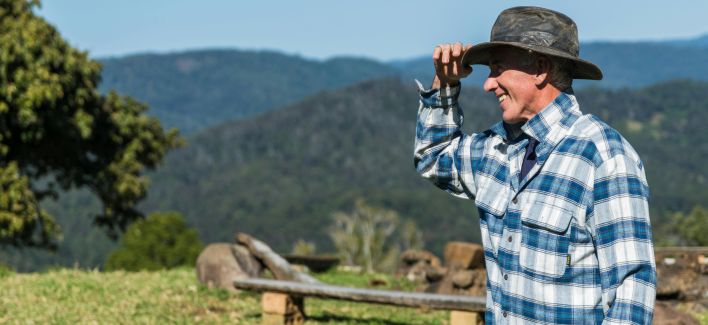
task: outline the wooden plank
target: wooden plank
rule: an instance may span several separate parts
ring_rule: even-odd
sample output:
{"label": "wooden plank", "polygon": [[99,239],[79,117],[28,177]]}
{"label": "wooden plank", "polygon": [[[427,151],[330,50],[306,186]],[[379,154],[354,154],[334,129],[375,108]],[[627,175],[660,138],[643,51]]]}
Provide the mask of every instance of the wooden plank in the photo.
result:
{"label": "wooden plank", "polygon": [[302,296],[372,303],[400,306],[416,307],[443,310],[453,310],[483,312],[486,307],[486,297],[452,295],[446,295],[423,293],[393,291],[387,290],[363,289],[345,287],[323,284],[307,284],[289,281],[262,279],[235,280],[234,284],[237,289],[285,293],[295,296]]}
{"label": "wooden plank", "polygon": [[245,245],[254,256],[264,263],[269,270],[274,274],[276,278],[284,280],[291,280],[306,283],[320,283],[318,280],[306,274],[294,270],[286,260],[274,252],[272,250],[268,245],[244,233],[238,233],[236,236],[236,241],[241,244]]}

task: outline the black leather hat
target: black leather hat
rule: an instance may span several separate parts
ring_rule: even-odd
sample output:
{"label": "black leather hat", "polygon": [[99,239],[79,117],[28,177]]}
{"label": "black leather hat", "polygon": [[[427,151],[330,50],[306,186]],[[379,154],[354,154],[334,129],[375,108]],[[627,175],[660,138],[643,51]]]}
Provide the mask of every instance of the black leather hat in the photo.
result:
{"label": "black leather hat", "polygon": [[572,75],[574,79],[589,79],[598,80],[602,79],[602,71],[594,64],[579,58],[579,46],[577,26],[567,15],[544,8],[523,6],[510,8],[500,13],[491,31],[490,41],[473,46],[465,52],[462,61],[464,65],[482,64],[488,66],[491,50],[498,47],[509,46],[529,50],[546,55],[567,59],[572,62]]}

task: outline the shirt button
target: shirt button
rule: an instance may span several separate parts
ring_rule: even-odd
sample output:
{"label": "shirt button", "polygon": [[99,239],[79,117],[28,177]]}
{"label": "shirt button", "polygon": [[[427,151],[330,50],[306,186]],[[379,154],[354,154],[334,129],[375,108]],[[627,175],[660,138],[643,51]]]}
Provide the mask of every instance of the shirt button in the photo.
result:
{"label": "shirt button", "polygon": [[512,236],[509,236],[507,239],[508,242],[512,242],[513,238],[512,240]]}
{"label": "shirt button", "polygon": [[505,310],[502,314],[504,318],[505,317],[506,318],[507,317],[507,313]]}
{"label": "shirt button", "polygon": [[508,274],[505,274],[504,276],[504,280],[508,280]]}
{"label": "shirt button", "polygon": [[518,203],[518,199],[517,198],[513,198],[512,201],[512,203],[517,204]]}

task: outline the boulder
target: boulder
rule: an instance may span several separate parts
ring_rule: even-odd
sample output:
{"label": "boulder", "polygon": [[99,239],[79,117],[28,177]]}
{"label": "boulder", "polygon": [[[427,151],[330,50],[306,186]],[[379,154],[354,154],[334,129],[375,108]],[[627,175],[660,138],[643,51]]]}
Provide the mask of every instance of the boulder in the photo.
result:
{"label": "boulder", "polygon": [[409,265],[411,266],[418,263],[418,262],[423,261],[427,264],[437,267],[441,266],[439,258],[432,253],[426,250],[421,250],[409,249],[402,253],[400,258],[403,265]]}
{"label": "boulder", "polygon": [[484,251],[481,245],[473,243],[463,242],[450,242],[445,246],[444,255],[444,262],[446,267],[457,270],[463,270],[480,268],[484,268],[485,264],[484,257]]}
{"label": "boulder", "polygon": [[262,266],[249,251],[245,246],[226,243],[214,243],[205,247],[197,258],[196,267],[197,277],[199,281],[211,288],[216,287],[226,289],[230,291],[237,291],[232,284],[234,280],[260,276],[263,269]]}
{"label": "boulder", "polygon": [[431,282],[429,278],[429,285],[423,290],[426,292],[441,294],[466,295],[481,296],[486,296],[486,269],[460,270],[447,269],[445,274],[441,277]]}
{"label": "boulder", "polygon": [[406,277],[409,281],[422,283],[431,277],[435,279],[440,278],[444,275],[445,271],[441,267],[440,259],[431,252],[424,250],[419,250],[409,249],[401,254],[400,259],[396,273],[396,275]]}

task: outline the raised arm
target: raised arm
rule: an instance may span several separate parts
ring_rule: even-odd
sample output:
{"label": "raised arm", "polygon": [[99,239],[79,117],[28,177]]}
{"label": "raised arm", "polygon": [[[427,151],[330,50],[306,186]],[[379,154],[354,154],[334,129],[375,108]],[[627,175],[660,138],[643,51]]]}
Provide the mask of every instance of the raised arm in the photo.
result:
{"label": "raised arm", "polygon": [[603,308],[606,316],[604,324],[651,324],[656,290],[656,273],[648,206],[648,189],[643,168],[639,161],[622,154],[618,154],[604,163],[597,169],[593,193],[594,201],[593,213],[588,222],[595,241],[601,276]]}
{"label": "raised arm", "polygon": [[462,53],[470,46],[463,47],[459,42],[453,45],[447,44],[436,46],[433,56],[436,73],[431,89],[425,90],[419,82],[420,94],[420,103],[417,122],[414,161],[417,171],[424,177],[430,180],[437,186],[457,196],[465,198],[473,198],[476,191],[472,172],[471,151],[475,137],[462,134],[460,128],[463,122],[463,115],[457,101],[460,89],[459,80],[470,74],[473,69],[461,66]]}

